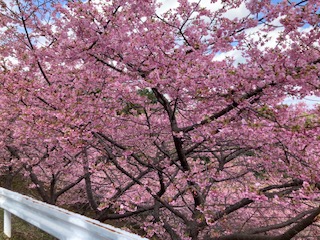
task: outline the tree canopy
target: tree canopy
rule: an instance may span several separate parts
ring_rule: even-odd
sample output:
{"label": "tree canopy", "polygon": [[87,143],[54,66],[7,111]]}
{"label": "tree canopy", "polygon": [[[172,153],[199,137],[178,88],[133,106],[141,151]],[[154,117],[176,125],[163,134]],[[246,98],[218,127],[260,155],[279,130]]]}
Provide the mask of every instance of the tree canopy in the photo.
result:
{"label": "tree canopy", "polygon": [[320,235],[319,215],[320,211],[320,145],[320,107],[302,104],[288,105],[282,103],[288,95],[300,99],[310,95],[320,96],[320,4],[319,0],[285,1],[255,0],[196,1],[178,0],[171,9],[164,8],[161,1],[147,0],[95,0],[81,1],[35,0],[1,0],[0,21],[0,134],[1,174],[7,177],[7,188],[16,175],[23,175],[44,201],[53,204],[89,206],[95,218],[101,221],[122,220],[130,225],[130,229],[152,239],[238,239],[310,239]]}

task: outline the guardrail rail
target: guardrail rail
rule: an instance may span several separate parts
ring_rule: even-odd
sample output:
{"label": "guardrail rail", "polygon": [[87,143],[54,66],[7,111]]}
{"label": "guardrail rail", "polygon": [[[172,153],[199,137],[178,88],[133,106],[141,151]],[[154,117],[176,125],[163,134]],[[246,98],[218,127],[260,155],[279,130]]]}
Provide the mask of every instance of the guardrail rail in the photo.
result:
{"label": "guardrail rail", "polygon": [[0,188],[0,208],[4,209],[4,232],[6,236],[11,237],[11,214],[12,214],[20,218],[55,237],[62,240],[147,240],[147,239],[114,227],[89,218],[43,202],[39,201],[27,196],[2,188]]}

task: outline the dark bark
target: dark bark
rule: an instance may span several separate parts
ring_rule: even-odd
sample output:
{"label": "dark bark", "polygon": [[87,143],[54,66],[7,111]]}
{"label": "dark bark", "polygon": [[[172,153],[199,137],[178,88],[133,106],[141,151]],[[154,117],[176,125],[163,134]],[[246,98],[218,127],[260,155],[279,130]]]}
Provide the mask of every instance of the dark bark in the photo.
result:
{"label": "dark bark", "polygon": [[318,215],[320,214],[320,207],[317,208],[312,210],[311,211],[310,215],[300,221],[292,227],[290,228],[282,234],[276,236],[260,235],[249,233],[237,233],[225,236],[218,237],[214,238],[207,237],[207,240],[289,240],[291,239],[313,223]]}
{"label": "dark bark", "polygon": [[173,110],[170,104],[163,94],[160,93],[156,88],[152,88],[152,90],[159,103],[163,106],[164,109],[167,113],[170,121],[171,129],[173,133],[173,139],[175,146],[176,151],[183,171],[189,171],[190,169],[183,147],[182,139],[181,138],[174,135],[180,132],[175,115],[176,105],[175,106]]}
{"label": "dark bark", "polygon": [[227,207],[222,211],[216,212],[212,219],[214,221],[216,221],[220,219],[224,216],[229,214],[254,202],[253,200],[246,198],[244,198],[238,202]]}
{"label": "dark bark", "polygon": [[185,132],[186,133],[195,129],[199,127],[207,124],[221,117],[235,109],[239,106],[239,104],[245,100],[247,100],[262,93],[265,88],[276,85],[275,83],[269,83],[271,84],[266,84],[265,86],[257,88],[248,93],[244,94],[239,100],[238,102],[234,101],[218,112],[213,114],[207,118],[203,120],[199,123],[194,124],[183,128],[178,130]]}

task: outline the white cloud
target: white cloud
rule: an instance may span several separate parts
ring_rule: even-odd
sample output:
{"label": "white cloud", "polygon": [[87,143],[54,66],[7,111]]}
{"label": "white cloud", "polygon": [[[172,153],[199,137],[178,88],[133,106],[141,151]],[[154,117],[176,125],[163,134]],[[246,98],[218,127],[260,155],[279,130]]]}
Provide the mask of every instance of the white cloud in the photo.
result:
{"label": "white cloud", "polygon": [[158,2],[162,4],[160,8],[158,9],[157,14],[161,15],[162,14],[170,10],[170,9],[174,9],[178,7],[179,5],[178,1],[176,0],[158,0]]}
{"label": "white cloud", "polygon": [[229,19],[242,18],[247,16],[251,13],[250,12],[246,7],[245,3],[243,3],[237,8],[235,8],[227,11],[223,16],[229,18]]}
{"label": "white cloud", "polygon": [[299,99],[292,97],[287,97],[282,103],[284,104],[291,105],[295,104],[304,103],[310,108],[312,108],[316,105],[320,104],[320,97],[315,96],[313,95],[309,95],[311,96],[307,96],[301,99]]}
{"label": "white cloud", "polygon": [[[263,34],[263,43],[265,44],[258,45],[258,49],[262,51],[266,49],[267,48],[273,48],[277,45],[278,38],[281,33],[283,29],[281,26],[280,22],[280,18],[279,18],[269,23],[269,24],[277,27],[272,31],[267,32],[263,31],[263,29],[264,25],[259,25],[255,27],[244,30],[244,32],[246,35],[246,39],[249,43],[251,40],[257,42],[262,43],[262,42],[261,38]],[[230,51],[217,54],[213,59],[214,60],[220,61],[231,57],[234,59],[234,65],[237,65],[239,63],[243,63],[247,60],[243,57],[242,52],[242,51],[236,49],[236,45],[233,50]]]}
{"label": "white cloud", "polygon": [[[246,8],[245,3],[243,3],[237,8],[236,8],[229,10],[225,13],[222,15],[225,17],[230,18],[228,19],[241,18],[246,16],[250,13],[248,9]],[[179,4],[177,0],[158,0],[158,3],[160,3],[163,5],[158,9],[157,14],[161,15],[171,9],[173,10],[177,8]],[[219,0],[214,3],[211,3],[211,0],[201,0],[200,5],[200,6],[208,9],[214,12],[222,8],[223,6],[223,0]],[[189,0],[189,2],[198,2],[198,0]]]}
{"label": "white cloud", "polygon": [[234,49],[235,50],[228,51],[230,52],[225,52],[215,55],[213,59],[215,61],[221,61],[228,58],[233,58],[234,60],[234,65],[237,65],[239,63],[244,63],[246,61],[244,57],[242,55],[242,51]]}

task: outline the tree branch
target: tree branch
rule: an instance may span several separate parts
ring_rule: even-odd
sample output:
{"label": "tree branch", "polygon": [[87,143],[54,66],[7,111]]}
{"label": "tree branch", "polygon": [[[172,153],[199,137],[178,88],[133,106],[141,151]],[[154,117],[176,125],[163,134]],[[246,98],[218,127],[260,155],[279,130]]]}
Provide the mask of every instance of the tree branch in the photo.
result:
{"label": "tree branch", "polygon": [[236,102],[234,101],[230,104],[220,111],[211,115],[211,116],[203,120],[199,123],[194,124],[187,127],[181,128],[180,131],[182,131],[186,133],[195,129],[201,126],[209,123],[223,116],[231,111],[237,107],[238,107],[241,102],[259,94],[263,92],[264,89],[270,86],[274,86],[277,84],[273,83],[269,83],[262,87],[257,88],[254,90],[250,92],[245,94]]}

